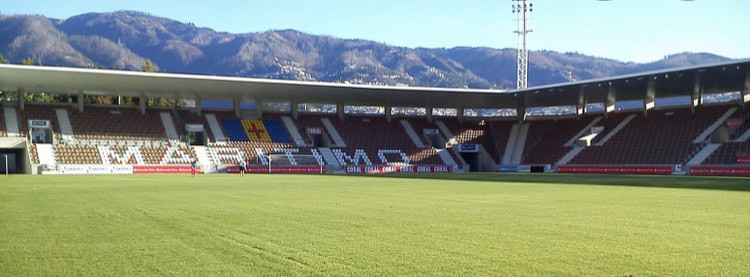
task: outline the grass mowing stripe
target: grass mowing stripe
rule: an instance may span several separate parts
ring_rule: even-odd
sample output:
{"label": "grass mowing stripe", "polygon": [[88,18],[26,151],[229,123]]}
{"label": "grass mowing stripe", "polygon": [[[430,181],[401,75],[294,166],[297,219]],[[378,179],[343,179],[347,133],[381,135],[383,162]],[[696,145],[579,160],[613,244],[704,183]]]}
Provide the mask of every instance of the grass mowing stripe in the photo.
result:
{"label": "grass mowing stripe", "polygon": [[[253,175],[242,178],[233,175],[179,176],[11,176],[0,178],[0,272],[10,275],[414,275],[748,275],[750,260],[750,194],[743,179],[736,179],[680,177],[661,178],[633,176],[456,174],[376,176]],[[691,189],[672,188],[681,184]]]}

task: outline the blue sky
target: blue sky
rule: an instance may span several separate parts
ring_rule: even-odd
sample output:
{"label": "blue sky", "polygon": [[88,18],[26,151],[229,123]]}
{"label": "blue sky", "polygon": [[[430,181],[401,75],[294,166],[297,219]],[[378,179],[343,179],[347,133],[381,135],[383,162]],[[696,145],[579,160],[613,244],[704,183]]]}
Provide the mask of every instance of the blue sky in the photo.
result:
{"label": "blue sky", "polygon": [[[4,0],[0,12],[4,14],[38,14],[59,19],[90,12],[108,12],[120,10],[134,10],[231,33],[261,32],[273,29],[295,29],[311,34],[371,40],[397,46],[438,48],[463,46],[505,48],[515,48],[517,43],[515,15],[511,11],[512,0],[379,0],[375,1],[315,0],[236,1],[152,0],[109,1],[45,0],[22,1]],[[750,0],[616,0],[606,1],[584,0],[531,0],[534,6],[531,23],[534,30],[529,36],[529,49],[534,50],[550,50],[564,52],[573,52],[625,61],[648,62],[660,59],[669,54],[684,52],[708,52],[732,58],[750,58],[750,15]]]}

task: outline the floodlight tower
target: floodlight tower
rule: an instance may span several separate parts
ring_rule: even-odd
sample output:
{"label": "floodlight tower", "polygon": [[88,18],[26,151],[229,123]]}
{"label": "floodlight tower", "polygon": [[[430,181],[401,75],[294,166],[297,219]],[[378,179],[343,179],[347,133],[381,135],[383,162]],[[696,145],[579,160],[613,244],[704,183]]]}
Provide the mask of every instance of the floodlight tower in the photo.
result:
{"label": "floodlight tower", "polygon": [[527,38],[527,34],[533,31],[532,29],[528,27],[528,14],[533,11],[533,4],[530,3],[530,0],[511,0],[513,3],[512,11],[517,15],[518,29],[514,32],[518,34],[517,75],[517,89],[525,89],[528,85],[528,59]]}

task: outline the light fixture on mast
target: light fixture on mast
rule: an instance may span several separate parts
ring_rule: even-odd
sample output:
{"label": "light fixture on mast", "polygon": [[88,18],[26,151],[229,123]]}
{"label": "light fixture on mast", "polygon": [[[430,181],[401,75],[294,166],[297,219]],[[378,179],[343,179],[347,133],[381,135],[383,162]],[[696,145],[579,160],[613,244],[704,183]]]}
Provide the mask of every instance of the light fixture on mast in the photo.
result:
{"label": "light fixture on mast", "polygon": [[532,29],[528,27],[528,14],[533,11],[533,4],[530,3],[530,0],[510,0],[514,3],[512,6],[512,12],[517,14],[518,29],[514,32],[518,34],[517,75],[517,89],[523,89],[528,87],[528,59],[527,38],[527,34],[533,31]]}

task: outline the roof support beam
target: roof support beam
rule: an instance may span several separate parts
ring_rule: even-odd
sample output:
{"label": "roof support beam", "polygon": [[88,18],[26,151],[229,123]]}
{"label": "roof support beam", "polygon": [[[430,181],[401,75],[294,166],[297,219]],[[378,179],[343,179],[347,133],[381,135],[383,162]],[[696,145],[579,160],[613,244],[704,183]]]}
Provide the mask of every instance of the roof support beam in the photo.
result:
{"label": "roof support beam", "polygon": [[516,103],[517,121],[520,122],[524,122],[526,118],[526,105],[527,101],[526,98],[530,95],[527,93],[524,94],[518,93],[516,94],[515,95],[516,99]]}
{"label": "roof support beam", "polygon": [[261,120],[262,119],[263,111],[263,105],[264,105],[263,101],[257,100],[255,102],[256,114],[256,118],[257,120]]}
{"label": "roof support beam", "polygon": [[433,107],[428,106],[426,107],[425,108],[425,114],[426,118],[430,123],[433,122]]}
{"label": "roof support beam", "polygon": [[17,99],[20,110],[20,111],[24,111],[25,109],[25,94],[26,94],[23,88],[19,88],[18,91],[17,95]]}
{"label": "roof support beam", "polygon": [[746,66],[745,68],[746,70],[746,75],[743,88],[741,92],[744,103],[746,103],[750,102],[750,67]]}
{"label": "roof support beam", "polygon": [[342,102],[338,102],[336,105],[337,114],[340,120],[343,121],[345,120],[344,107],[344,103]]}
{"label": "roof support beam", "polygon": [[392,107],[390,106],[385,106],[384,109],[385,117],[387,121],[387,122],[391,122],[392,118]]}
{"label": "roof support beam", "polygon": [[147,98],[144,93],[140,93],[139,98],[139,104],[140,110],[142,115],[145,115],[146,111]]}
{"label": "roof support beam", "polygon": [[585,94],[587,86],[583,85],[580,88],[579,92],[577,105],[576,109],[577,113],[579,116],[583,115],[587,112],[585,111],[586,105],[586,99]]}
{"label": "roof support beam", "polygon": [[201,115],[202,104],[202,100],[200,95],[196,95],[195,99],[194,97],[195,103],[194,113],[197,115]]}
{"label": "roof support beam", "polygon": [[290,103],[291,115],[294,120],[296,120],[298,119],[299,109],[299,105],[298,101],[294,100],[293,99]]}
{"label": "roof support beam", "polygon": [[695,107],[702,105],[702,96],[703,92],[702,85],[702,78],[703,74],[699,71],[695,71],[695,75],[693,89],[691,96],[693,110],[693,112]]}
{"label": "roof support beam", "polygon": [[607,94],[605,100],[605,116],[609,114],[610,113],[615,111],[616,95],[617,90],[616,89],[612,83],[608,83]]}
{"label": "roof support beam", "polygon": [[77,94],[77,103],[79,111],[79,112],[83,113],[84,111],[84,95],[82,90],[79,90]]}
{"label": "roof support beam", "polygon": [[240,100],[238,99],[234,99],[233,102],[233,107],[234,113],[237,118],[240,118]]}
{"label": "roof support beam", "polygon": [[466,110],[462,107],[458,108],[456,108],[457,115],[457,119],[459,123],[463,123],[464,121],[464,110]]}
{"label": "roof support beam", "polygon": [[517,118],[518,122],[524,122],[526,119],[526,107],[522,106],[520,106],[516,108],[517,114]]}
{"label": "roof support beam", "polygon": [[653,109],[655,105],[654,102],[655,102],[656,88],[656,77],[650,77],[647,82],[647,86],[644,101],[644,113],[645,115],[648,111]]}

